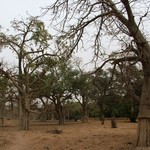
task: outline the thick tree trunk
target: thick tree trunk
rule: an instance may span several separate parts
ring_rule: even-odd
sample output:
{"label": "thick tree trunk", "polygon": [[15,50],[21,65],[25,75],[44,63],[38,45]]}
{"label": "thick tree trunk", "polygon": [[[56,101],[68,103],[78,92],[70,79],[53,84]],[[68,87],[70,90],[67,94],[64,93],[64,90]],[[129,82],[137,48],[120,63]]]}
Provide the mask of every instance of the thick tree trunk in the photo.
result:
{"label": "thick tree trunk", "polygon": [[64,117],[62,108],[61,104],[59,106],[58,104],[56,110],[58,117],[58,122],[59,120],[58,124],[60,125],[63,125],[64,123]]}
{"label": "thick tree trunk", "polygon": [[64,118],[62,114],[60,114],[59,119],[59,125],[63,125],[64,123]]}
{"label": "thick tree trunk", "polygon": [[82,123],[88,122],[88,118],[87,115],[86,110],[83,110],[82,113]]}
{"label": "thick tree trunk", "polygon": [[28,107],[29,104],[27,104],[27,99],[20,99],[19,102],[19,129],[22,130],[29,130],[29,110],[28,112],[29,108],[28,109],[29,105]]}
{"label": "thick tree trunk", "polygon": [[29,130],[29,112],[25,109],[24,109],[20,112],[19,117],[19,129],[21,130],[25,130],[25,131]]}
{"label": "thick tree trunk", "polygon": [[87,110],[87,106],[86,105],[82,105],[82,123],[88,122]]}
{"label": "thick tree trunk", "polygon": [[137,147],[150,147],[150,63],[146,63],[146,64],[144,63],[143,65],[144,79],[142,93],[140,103],[140,105],[138,118],[138,122],[137,139]]}
{"label": "thick tree trunk", "polygon": [[146,118],[145,119],[143,118],[139,118],[138,129],[137,144],[138,147],[144,147],[142,146],[146,147],[144,146],[150,147],[150,119]]}

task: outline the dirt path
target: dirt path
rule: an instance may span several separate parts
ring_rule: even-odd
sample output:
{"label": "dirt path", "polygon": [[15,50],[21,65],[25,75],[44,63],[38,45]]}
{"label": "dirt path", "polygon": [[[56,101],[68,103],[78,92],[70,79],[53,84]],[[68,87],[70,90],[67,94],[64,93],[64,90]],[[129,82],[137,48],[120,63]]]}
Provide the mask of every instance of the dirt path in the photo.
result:
{"label": "dirt path", "polygon": [[14,132],[14,136],[12,142],[7,146],[6,150],[42,150],[49,149],[49,138],[48,138],[41,133],[34,131],[35,132],[29,131],[19,131],[15,133]]}
{"label": "dirt path", "polygon": [[27,150],[28,149],[29,150],[29,147],[27,147],[31,144],[28,144],[32,141],[31,137],[27,136],[26,137],[26,133],[21,131],[16,133],[14,138],[12,142],[13,142],[11,148],[10,146],[9,150]]}

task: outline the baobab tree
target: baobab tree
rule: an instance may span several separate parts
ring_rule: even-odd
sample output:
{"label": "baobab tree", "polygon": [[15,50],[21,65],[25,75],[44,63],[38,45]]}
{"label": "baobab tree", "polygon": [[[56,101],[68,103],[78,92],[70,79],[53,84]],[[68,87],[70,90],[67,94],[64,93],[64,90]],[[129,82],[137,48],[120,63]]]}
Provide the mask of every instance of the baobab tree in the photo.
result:
{"label": "baobab tree", "polygon": [[[30,105],[31,105],[31,99],[32,101],[35,97],[35,93],[43,87],[34,87],[33,85],[37,84],[42,79],[46,72],[46,70],[44,67],[45,58],[48,57],[55,56],[51,52],[49,48],[49,43],[52,38],[51,36],[46,29],[44,23],[41,21],[36,17],[33,17],[26,19],[26,21],[20,20],[22,21],[15,20],[12,22],[12,26],[15,31],[15,33],[13,34],[7,35],[2,32],[0,33],[1,49],[4,50],[9,50],[15,53],[16,57],[17,65],[16,69],[8,69],[8,66],[4,67],[3,63],[1,63],[0,72],[0,74],[12,82],[15,87],[16,87],[17,91],[17,95],[19,111],[19,129],[24,130],[28,130],[29,128],[29,116],[30,112],[32,112]],[[32,77],[34,76],[35,78]]]}
{"label": "baobab tree", "polygon": [[143,87],[141,96],[140,101],[140,105],[138,119],[138,124],[137,141],[136,143],[137,147],[150,147],[150,106],[150,57],[150,45],[147,37],[145,36],[143,28],[144,28],[144,22],[149,14],[149,7],[150,2],[145,0],[141,1],[129,0],[93,0],[77,0],[73,1],[69,0],[55,0],[55,3],[51,6],[46,8],[48,10],[52,9],[54,16],[53,20],[57,20],[57,25],[60,20],[59,27],[64,38],[66,37],[67,42],[70,44],[70,48],[68,50],[68,56],[81,44],[87,43],[86,36],[90,37],[89,42],[90,40],[91,45],[95,47],[94,52],[96,57],[97,55],[99,58],[102,53],[102,38],[107,36],[108,37],[112,37],[119,40],[121,44],[120,50],[117,51],[108,57],[107,61],[105,61],[99,69],[107,63],[105,62],[111,61],[116,66],[123,62],[129,61],[133,63],[140,62],[142,66],[143,72]]}

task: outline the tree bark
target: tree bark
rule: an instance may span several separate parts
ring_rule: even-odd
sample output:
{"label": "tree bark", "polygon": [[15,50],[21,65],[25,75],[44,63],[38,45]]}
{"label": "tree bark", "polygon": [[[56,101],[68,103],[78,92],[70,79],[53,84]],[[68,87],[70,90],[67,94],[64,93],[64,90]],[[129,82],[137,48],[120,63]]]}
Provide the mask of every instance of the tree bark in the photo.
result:
{"label": "tree bark", "polygon": [[100,117],[101,125],[104,125],[105,121],[104,110],[103,102],[102,99],[99,99],[98,104],[100,112],[100,116],[98,117]]}
{"label": "tree bark", "polygon": [[25,131],[29,130],[29,113],[26,109],[22,109],[22,111],[20,111],[19,118],[19,129],[21,130],[25,130]]}
{"label": "tree bark", "polygon": [[25,131],[29,130],[29,106],[28,105],[30,104],[27,103],[27,99],[22,98],[22,99],[19,100],[19,129],[21,130],[25,130]]}
{"label": "tree bark", "polygon": [[83,108],[82,111],[82,123],[88,122],[88,119],[87,112],[86,108]]}
{"label": "tree bark", "polygon": [[117,128],[117,125],[115,117],[113,116],[111,119],[111,127],[113,128]]}
{"label": "tree bark", "polygon": [[137,143],[137,147],[144,147],[142,146],[146,147],[144,146],[149,147],[150,147],[150,119],[146,118],[145,119],[143,118],[139,118],[138,128]]}
{"label": "tree bark", "polygon": [[149,62],[145,63],[144,61],[143,65],[144,79],[142,93],[140,103],[140,105],[138,118],[138,122],[137,139],[137,144],[136,142],[137,147],[150,147],[150,62],[148,63]]}
{"label": "tree bark", "polygon": [[82,123],[88,122],[88,118],[87,109],[87,100],[84,96],[83,100],[83,104],[81,105],[82,107]]}
{"label": "tree bark", "polygon": [[0,127],[2,127],[4,123],[4,112],[5,104],[3,100],[4,99],[1,99],[0,108]]}
{"label": "tree bark", "polygon": [[63,125],[64,123],[64,117],[62,108],[61,104],[57,104],[56,110],[58,117],[59,122],[58,123],[59,125]]}
{"label": "tree bark", "polygon": [[101,124],[102,125],[104,125],[105,121],[105,117],[104,114],[101,114],[100,118]]}

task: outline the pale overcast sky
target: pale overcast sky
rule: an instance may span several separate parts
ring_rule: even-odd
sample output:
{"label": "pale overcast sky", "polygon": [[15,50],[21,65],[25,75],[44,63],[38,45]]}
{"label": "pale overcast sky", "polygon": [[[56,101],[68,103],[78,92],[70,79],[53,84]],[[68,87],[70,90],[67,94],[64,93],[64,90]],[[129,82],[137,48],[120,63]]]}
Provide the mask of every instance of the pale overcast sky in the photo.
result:
{"label": "pale overcast sky", "polygon": [[1,20],[0,25],[1,25],[5,28],[8,28],[10,23],[10,20],[11,22],[14,18],[21,19],[19,18],[23,17],[25,18],[27,15],[27,11],[30,15],[35,16],[40,15],[41,10],[41,6],[42,7],[46,6],[50,4],[50,0],[4,0],[1,2],[0,9],[0,16]]}
{"label": "pale overcast sky", "polygon": [[[20,20],[21,18],[25,18],[29,16],[26,14],[29,14],[33,16],[37,16],[41,14],[41,7],[44,7],[49,5],[55,1],[49,0],[3,0],[2,2],[1,0],[0,11],[0,25],[2,25],[5,29],[10,28],[10,22],[14,20],[12,19],[16,19]],[[89,52],[87,55],[87,52],[81,52],[83,53],[78,55],[81,56],[82,54],[82,58],[86,60],[86,62],[88,62],[91,55]],[[0,53],[0,58],[7,58],[9,61],[12,56],[10,55],[12,54],[7,54],[9,53],[5,51],[2,53]],[[148,22],[145,26],[146,29],[149,29],[149,24]],[[146,34],[149,38],[149,30],[147,30]],[[114,43],[115,45],[112,47],[116,47],[116,45],[118,44]],[[50,20],[50,16],[48,16],[49,18]]]}
{"label": "pale overcast sky", "polygon": [[[41,7],[44,7],[49,5],[55,1],[47,0],[4,0],[1,2],[0,9],[0,16],[1,20],[0,25],[3,25],[1,26],[5,28],[3,29],[9,29],[10,27],[10,22],[16,19],[20,20],[21,18],[25,18],[29,16],[26,14],[29,14],[33,16],[37,16],[41,14],[42,12]],[[9,61],[13,60],[14,61],[10,63],[13,65],[15,64],[15,59],[12,58],[15,58],[14,54],[13,54],[9,51],[2,51],[4,52],[0,53],[0,59],[4,58],[4,61]],[[82,52],[82,54],[77,55],[80,56],[82,55],[86,61],[86,63],[90,56],[91,55],[87,55],[87,52]],[[48,16],[49,18],[50,20],[50,16]]]}
{"label": "pale overcast sky", "polygon": [[[16,19],[21,20],[19,19],[29,17],[28,14],[32,15],[33,16],[37,16],[41,14],[41,7],[47,6],[51,3],[50,0],[4,0],[1,2],[0,9],[0,25],[5,29],[9,29],[10,27],[10,22]],[[11,60],[12,65],[15,64],[15,58],[14,54],[13,54],[9,51],[5,51],[3,50],[0,54],[0,59],[4,59],[4,61],[8,61],[9,59],[9,63]],[[12,61],[13,59],[13,63]]]}

